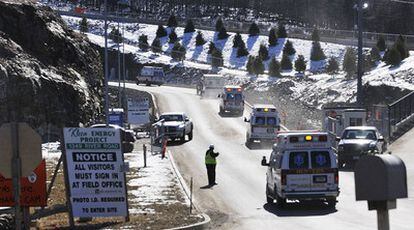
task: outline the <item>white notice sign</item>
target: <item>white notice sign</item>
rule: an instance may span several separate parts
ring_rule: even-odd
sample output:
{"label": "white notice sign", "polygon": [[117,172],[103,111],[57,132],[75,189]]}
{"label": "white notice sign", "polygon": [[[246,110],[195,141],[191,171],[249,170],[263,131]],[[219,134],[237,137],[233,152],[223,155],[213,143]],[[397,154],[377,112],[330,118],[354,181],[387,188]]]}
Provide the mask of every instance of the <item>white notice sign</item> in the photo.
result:
{"label": "white notice sign", "polygon": [[139,100],[128,98],[128,123],[132,124],[133,125],[141,125],[146,124],[150,122],[149,115],[149,102],[147,98],[142,98],[144,99]]}
{"label": "white notice sign", "polygon": [[66,154],[67,169],[70,189],[72,209],[74,217],[100,217],[127,216],[127,203],[125,175],[122,169],[124,164],[123,159],[123,154],[121,150],[121,142],[119,129],[107,128],[64,128],[64,138]]}

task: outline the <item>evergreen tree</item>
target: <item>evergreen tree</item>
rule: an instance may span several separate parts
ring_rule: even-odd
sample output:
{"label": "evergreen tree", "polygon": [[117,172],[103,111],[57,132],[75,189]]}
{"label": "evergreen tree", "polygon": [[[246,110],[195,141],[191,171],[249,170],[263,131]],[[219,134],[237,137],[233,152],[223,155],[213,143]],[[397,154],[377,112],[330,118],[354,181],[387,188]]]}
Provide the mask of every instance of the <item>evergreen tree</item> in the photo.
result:
{"label": "evergreen tree", "polygon": [[385,40],[383,36],[379,36],[377,41],[376,46],[379,50],[379,51],[384,52],[386,49],[386,44]]}
{"label": "evergreen tree", "polygon": [[169,41],[167,41],[171,44],[173,44],[174,42],[174,45],[177,40],[178,42],[178,38],[177,34],[176,34],[174,29],[172,29],[170,34],[169,35]]}
{"label": "evergreen tree", "polygon": [[249,53],[247,49],[243,40],[241,40],[241,44],[240,42],[238,49],[237,50],[237,57],[241,57],[249,55]]}
{"label": "evergreen tree", "polygon": [[366,73],[370,71],[375,65],[375,64],[376,63],[371,60],[372,59],[370,54],[366,55],[364,53],[363,58],[363,72]]}
{"label": "evergreen tree", "polygon": [[279,62],[274,58],[271,58],[269,65],[268,70],[270,76],[280,76],[280,71],[281,67]]}
{"label": "evergreen tree", "polygon": [[285,26],[283,24],[279,24],[277,35],[278,38],[287,38],[288,34],[287,36],[287,32]]}
{"label": "evergreen tree", "polygon": [[237,48],[241,46],[239,45],[243,42],[242,37],[238,31],[234,36],[233,41],[233,48]]}
{"label": "evergreen tree", "polygon": [[167,27],[177,27],[178,23],[176,18],[174,14],[170,15],[170,16],[167,23]]}
{"label": "evergreen tree", "polygon": [[254,60],[253,64],[254,72],[256,75],[263,74],[265,69],[264,67],[263,60],[259,57],[255,57]]}
{"label": "evergreen tree", "polygon": [[372,63],[375,63],[381,60],[381,57],[380,52],[377,46],[374,46],[370,51],[370,59]]}
{"label": "evergreen tree", "polygon": [[113,27],[111,31],[108,36],[109,38],[113,40],[114,43],[122,43],[123,39],[123,38],[120,32],[117,28]]}
{"label": "evergreen tree", "polygon": [[225,27],[222,27],[219,31],[217,35],[218,40],[221,40],[226,39],[230,36],[229,35],[226,30]]}
{"label": "evergreen tree", "polygon": [[255,59],[253,55],[252,57],[251,54],[248,58],[247,64],[246,65],[246,69],[249,74],[253,74],[255,73],[254,68],[254,63]]}
{"label": "evergreen tree", "polygon": [[314,41],[312,44],[311,55],[310,59],[313,61],[318,61],[326,59],[326,57],[322,48],[321,47],[319,42],[318,41]]}
{"label": "evergreen tree", "polygon": [[269,31],[268,40],[269,46],[272,47],[277,45],[278,44],[278,40],[275,28],[271,28]]}
{"label": "evergreen tree", "polygon": [[266,45],[262,43],[259,48],[258,55],[262,60],[267,60],[269,57],[268,49]]}
{"label": "evergreen tree", "polygon": [[346,50],[344,57],[343,64],[343,69],[346,73],[348,75],[345,75],[349,78],[353,77],[353,76],[356,72],[357,68],[356,63],[356,54],[354,49],[349,47]]}
{"label": "evergreen tree", "polygon": [[255,36],[259,35],[260,31],[259,27],[258,26],[254,21],[250,26],[249,29],[248,34],[249,32],[249,36]]}
{"label": "evergreen tree", "polygon": [[312,33],[312,41],[317,42],[321,41],[320,40],[319,32],[317,28],[314,28],[313,32]]}
{"label": "evergreen tree", "polygon": [[292,63],[289,57],[286,53],[283,53],[282,59],[281,62],[281,69],[284,70],[291,70],[292,68]]}
{"label": "evergreen tree", "polygon": [[89,29],[87,28],[89,27],[88,22],[86,18],[87,17],[83,17],[79,24],[79,29],[81,33],[87,33]]}
{"label": "evergreen tree", "polygon": [[190,19],[189,19],[186,24],[184,31],[184,33],[190,33],[195,32],[195,27],[192,20]]}
{"label": "evergreen tree", "polygon": [[396,66],[400,64],[402,60],[401,54],[397,48],[396,47],[392,47],[392,48],[388,50],[386,56],[385,61],[387,65]]}
{"label": "evergreen tree", "polygon": [[300,73],[305,71],[306,69],[306,63],[305,59],[303,55],[298,55],[298,57],[295,62],[295,70]]}
{"label": "evergreen tree", "polygon": [[297,52],[296,51],[293,46],[292,42],[291,42],[288,40],[287,40],[283,49],[283,54],[285,54],[289,56],[293,55]]}
{"label": "evergreen tree", "polygon": [[218,49],[216,48],[214,43],[212,42],[210,42],[209,45],[208,54],[212,54],[214,50]]}
{"label": "evergreen tree", "polygon": [[219,67],[223,66],[223,59],[222,52],[220,50],[216,49],[214,49],[211,54],[211,63],[212,67]]}
{"label": "evergreen tree", "polygon": [[162,51],[162,49],[160,39],[156,37],[153,41],[151,45],[151,48],[152,52],[157,53],[163,52]]}
{"label": "evergreen tree", "polygon": [[196,38],[196,46],[201,46],[205,44],[206,42],[204,39],[202,34],[201,31],[198,31]]}
{"label": "evergreen tree", "polygon": [[400,53],[401,58],[402,60],[408,57],[409,57],[409,53],[407,47],[406,42],[403,36],[400,34],[397,39],[394,45],[394,46]]}
{"label": "evergreen tree", "polygon": [[338,72],[339,68],[339,64],[337,60],[333,57],[332,57],[328,60],[328,64],[326,70],[329,74],[333,74]]}
{"label": "evergreen tree", "polygon": [[156,36],[157,38],[161,38],[167,36],[167,31],[165,29],[162,25],[159,25],[157,30],[156,32]]}
{"label": "evergreen tree", "polygon": [[138,45],[141,50],[146,51],[147,51],[147,50],[149,47],[148,41],[148,37],[145,35],[140,35],[138,41]]}
{"label": "evergreen tree", "polygon": [[224,26],[223,22],[221,18],[218,18],[217,22],[216,20],[215,30],[216,32],[220,32],[221,28],[225,27]]}
{"label": "evergreen tree", "polygon": [[185,47],[181,45],[178,41],[176,41],[171,51],[171,57],[175,60],[179,61],[183,61],[185,58],[186,51]]}

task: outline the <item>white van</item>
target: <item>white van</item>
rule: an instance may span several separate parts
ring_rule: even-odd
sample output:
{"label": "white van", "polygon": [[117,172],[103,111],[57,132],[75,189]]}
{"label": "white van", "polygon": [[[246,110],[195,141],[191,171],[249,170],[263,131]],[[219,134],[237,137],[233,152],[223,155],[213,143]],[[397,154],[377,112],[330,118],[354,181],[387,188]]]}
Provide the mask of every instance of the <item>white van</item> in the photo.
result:
{"label": "white van", "polygon": [[162,67],[146,66],[144,66],[141,70],[141,71],[136,78],[136,83],[137,85],[141,84],[145,84],[147,86],[153,85],[157,85],[159,86],[165,83],[165,75]]}
{"label": "white van", "polygon": [[306,200],[320,200],[326,202],[330,208],[335,208],[337,200],[336,199],[339,194],[339,188],[338,184],[339,180],[337,163],[337,159],[330,142],[328,133],[316,131],[299,131],[297,132],[289,132],[279,133],[276,143],[270,156],[269,163],[264,156],[261,165],[267,166],[266,197],[268,203],[273,204],[275,199],[279,207],[283,207],[288,199],[301,201]]}

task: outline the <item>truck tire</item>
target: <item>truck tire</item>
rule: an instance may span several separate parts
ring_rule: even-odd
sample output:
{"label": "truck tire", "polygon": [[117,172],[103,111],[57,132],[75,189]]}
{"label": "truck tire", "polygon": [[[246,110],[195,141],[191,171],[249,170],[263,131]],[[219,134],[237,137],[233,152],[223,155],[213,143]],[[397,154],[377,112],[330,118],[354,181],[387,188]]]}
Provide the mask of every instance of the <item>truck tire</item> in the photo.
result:
{"label": "truck tire", "polygon": [[327,199],[327,203],[329,208],[335,209],[336,208],[336,204],[337,202],[336,198],[330,198],[332,199]]}
{"label": "truck tire", "polygon": [[185,142],[185,138],[186,134],[184,129],[183,134],[183,135],[184,136],[180,137],[180,141],[184,143]]}
{"label": "truck tire", "polygon": [[267,185],[266,186],[266,200],[267,204],[274,204],[274,200],[270,195],[269,189]]}
{"label": "truck tire", "polygon": [[189,140],[192,140],[193,138],[193,128],[191,128],[191,130],[189,134],[188,133]]}
{"label": "truck tire", "polygon": [[283,198],[278,195],[277,192],[276,188],[275,186],[275,191],[276,201],[277,205],[281,208],[285,207],[286,203],[286,199]]}
{"label": "truck tire", "polygon": [[219,114],[222,115],[224,114],[224,109],[221,107],[219,107]]}

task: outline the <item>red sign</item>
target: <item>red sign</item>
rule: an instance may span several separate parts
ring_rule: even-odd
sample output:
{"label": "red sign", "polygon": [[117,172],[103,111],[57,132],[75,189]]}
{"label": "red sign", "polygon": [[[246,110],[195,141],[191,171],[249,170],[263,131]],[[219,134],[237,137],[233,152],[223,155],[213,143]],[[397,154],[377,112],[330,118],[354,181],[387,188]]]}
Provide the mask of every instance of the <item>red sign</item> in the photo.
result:
{"label": "red sign", "polygon": [[[39,166],[27,177],[22,177],[20,181],[21,183],[21,195],[20,199],[21,203],[21,206],[30,207],[40,207],[47,206],[46,189],[46,164],[44,159]],[[13,192],[12,179],[4,178],[0,173],[0,207],[4,206],[5,207],[14,206]]]}

